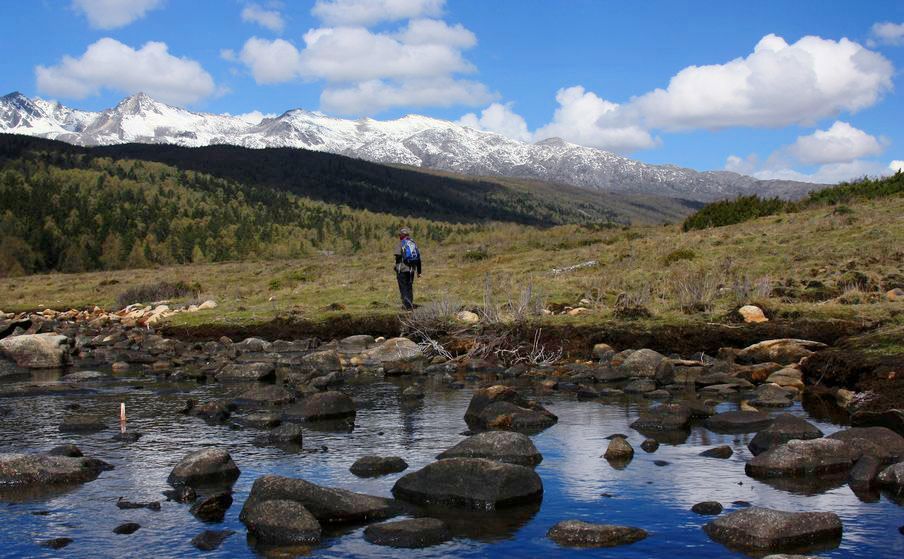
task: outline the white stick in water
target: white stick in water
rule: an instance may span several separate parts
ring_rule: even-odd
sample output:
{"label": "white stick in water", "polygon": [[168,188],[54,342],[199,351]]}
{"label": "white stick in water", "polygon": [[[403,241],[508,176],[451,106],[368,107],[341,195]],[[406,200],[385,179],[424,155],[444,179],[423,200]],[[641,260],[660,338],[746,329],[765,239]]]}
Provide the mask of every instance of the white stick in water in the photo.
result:
{"label": "white stick in water", "polygon": [[126,419],[126,415],[125,406],[124,402],[120,404],[120,423],[121,431],[125,432]]}

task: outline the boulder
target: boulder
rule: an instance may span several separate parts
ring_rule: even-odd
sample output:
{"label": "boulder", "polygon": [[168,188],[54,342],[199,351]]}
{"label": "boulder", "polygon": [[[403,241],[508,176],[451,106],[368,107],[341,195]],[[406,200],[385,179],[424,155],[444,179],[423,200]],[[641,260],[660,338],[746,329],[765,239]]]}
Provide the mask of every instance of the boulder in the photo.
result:
{"label": "boulder", "polygon": [[194,503],[190,510],[191,514],[200,520],[206,522],[221,522],[224,518],[226,512],[233,503],[233,499],[231,494],[227,492],[223,492],[208,496]]}
{"label": "boulder", "polygon": [[874,456],[865,455],[858,460],[851,471],[848,480],[849,484],[852,488],[867,489],[875,484],[878,476],[882,469],[882,463]]}
{"label": "boulder", "polygon": [[746,475],[755,478],[770,478],[816,476],[839,474],[845,474],[850,471],[859,455],[850,446],[843,442],[826,438],[808,440],[792,440],[772,448],[754,457],[745,467]]}
{"label": "boulder", "polygon": [[865,455],[871,455],[876,457],[885,464],[893,463],[904,459],[904,437],[885,427],[856,427],[836,432],[825,438],[842,441],[853,447],[856,451]]}
{"label": "boulder", "polygon": [[634,429],[640,431],[668,431],[684,429],[689,425],[692,415],[690,408],[683,404],[663,404],[653,407],[641,413],[640,417],[630,425]]}
{"label": "boulder", "polygon": [[61,368],[67,366],[70,362],[67,336],[51,333],[43,334],[27,334],[3,338],[0,342],[0,353],[15,361],[19,367],[35,369],[50,368]]}
{"label": "boulder", "polygon": [[877,481],[882,487],[889,490],[894,494],[898,496],[904,495],[904,461],[902,461],[887,467],[878,474]]}
{"label": "boulder", "polygon": [[263,339],[257,338],[248,338],[240,342],[232,344],[232,348],[242,353],[256,353],[265,352],[269,350],[271,344]]}
{"label": "boulder", "polygon": [[575,547],[610,547],[634,543],[647,537],[647,532],[639,528],[624,526],[588,523],[580,520],[567,520],[555,524],[547,533],[547,537],[562,546]]}
{"label": "boulder", "polygon": [[295,399],[295,395],[284,388],[280,386],[272,384],[257,384],[242,392],[231,401],[236,407],[249,408],[277,407],[292,403]]}
{"label": "boulder", "polygon": [[479,458],[450,458],[432,463],[417,471],[405,475],[396,482],[391,491],[396,498],[423,505],[440,505],[481,510],[493,510],[510,506],[538,502],[542,499],[543,487],[541,479],[531,468]]}
{"label": "boulder", "polygon": [[649,349],[640,349],[630,354],[620,365],[621,370],[627,374],[629,378],[647,378],[651,379],[655,377],[657,369],[666,357],[656,351]]}
{"label": "boulder", "polygon": [[744,305],[738,309],[738,313],[743,319],[745,323],[756,323],[767,322],[768,320],[761,308],[753,305]]}
{"label": "boulder", "polygon": [[324,487],[296,478],[290,478],[274,475],[265,475],[256,479],[246,500],[239,518],[244,521],[250,512],[262,503],[275,500],[291,501],[300,504],[312,514],[321,524],[339,524],[360,523],[386,519],[399,513],[399,506],[390,499],[351,492],[346,490]]}
{"label": "boulder", "polygon": [[621,389],[627,394],[641,394],[651,392],[656,390],[657,385],[655,380],[647,378],[639,378],[628,383]]}
{"label": "boulder", "polygon": [[881,412],[857,411],[851,417],[851,425],[854,427],[885,427],[894,431],[899,435],[904,436],[904,410],[896,409],[891,409]]}
{"label": "boulder", "polygon": [[302,402],[302,415],[306,421],[314,421],[353,418],[356,414],[356,407],[354,402],[351,397],[341,392],[335,391],[328,391],[311,395]]}
{"label": "boulder", "polygon": [[379,345],[362,353],[351,363],[376,366],[385,366],[392,363],[404,361],[424,356],[419,346],[413,341],[403,337],[399,337],[386,340]]}
{"label": "boulder", "polygon": [[206,530],[197,535],[191,540],[191,544],[198,549],[202,551],[211,551],[215,550],[229,537],[236,532],[233,530],[224,530],[220,531]]}
{"label": "boulder", "polygon": [[697,503],[690,509],[695,513],[701,515],[719,515],[723,510],[723,506],[718,501],[706,501],[704,502]]}
{"label": "boulder", "polygon": [[402,472],[408,468],[408,464],[402,458],[394,456],[390,457],[383,457],[371,455],[362,457],[355,461],[350,468],[350,472],[359,477],[377,477],[393,473]]}
{"label": "boulder", "polygon": [[814,351],[826,348],[825,344],[818,342],[796,339],[773,339],[754,344],[738,352],[737,361],[744,363],[753,363],[774,362],[784,365],[798,363],[802,358],[812,355]]}
{"label": "boulder", "polygon": [[542,462],[542,456],[536,448],[530,438],[523,434],[505,431],[490,431],[471,436],[438,455],[436,459],[461,458],[481,458],[525,466],[534,466]]}
{"label": "boulder", "polygon": [[0,457],[0,486],[58,485],[77,484],[89,482],[97,478],[101,472],[113,469],[111,465],[97,459],[82,457],[56,456],[37,454],[3,453]]}
{"label": "boulder", "polygon": [[216,376],[216,380],[221,382],[271,381],[275,378],[275,366],[271,363],[236,363],[226,365]]}
{"label": "boulder", "polygon": [[808,440],[822,437],[823,433],[816,426],[800,417],[785,413],[775,417],[773,423],[768,427],[758,432],[748,445],[749,449],[754,456],[758,455],[774,447],[792,440]]}
{"label": "boulder", "polygon": [[525,399],[513,388],[501,385],[496,385],[488,388],[476,390],[465,413],[465,420],[469,427],[474,430],[494,429],[527,432],[535,432],[540,431],[556,423],[558,418],[538,403]]}
{"label": "boulder", "polygon": [[598,343],[593,345],[592,352],[592,357],[598,361],[608,361],[611,357],[615,355],[615,350],[609,344],[603,343]]}
{"label": "boulder", "polygon": [[356,355],[373,347],[375,343],[374,337],[369,335],[352,335],[338,341],[338,350],[340,354],[347,356]]}
{"label": "boulder", "polygon": [[425,548],[443,543],[452,538],[444,522],[433,518],[418,518],[407,520],[381,523],[369,526],[364,530],[364,537],[370,544],[400,548]]}
{"label": "boulder", "polygon": [[302,371],[311,372],[327,373],[340,370],[341,368],[340,357],[338,351],[334,349],[327,349],[313,352],[302,357],[297,365]]}
{"label": "boulder", "polygon": [[270,444],[279,445],[294,445],[301,446],[303,442],[303,431],[300,425],[292,423],[285,423],[277,427],[255,437],[254,442],[258,445],[266,445]]}
{"label": "boulder", "polygon": [[281,424],[282,420],[279,413],[272,411],[256,411],[246,415],[234,418],[235,423],[243,426],[261,429],[271,429]]}
{"label": "boulder", "polygon": [[621,461],[630,460],[634,454],[634,449],[626,439],[622,437],[615,437],[611,439],[603,456],[606,460]]}
{"label": "boulder", "polygon": [[790,406],[797,391],[790,391],[781,387],[776,384],[764,384],[756,388],[754,399],[750,401],[750,404],[756,407],[785,407]]}
{"label": "boulder", "polygon": [[221,483],[232,483],[239,477],[240,471],[226,450],[214,448],[206,448],[188,454],[175,466],[167,478],[167,482],[174,487],[185,485],[192,486]]}
{"label": "boulder", "polygon": [[54,447],[46,453],[49,456],[81,457],[84,456],[82,452],[76,445],[69,443]]}
{"label": "boulder", "polygon": [[842,535],[842,523],[838,516],[831,512],[788,512],[756,507],[751,507],[719,517],[703,527],[709,537],[732,549],[738,549],[756,552],[780,551],[826,545],[838,546]]}
{"label": "boulder", "polygon": [[706,428],[717,433],[747,433],[759,431],[769,426],[774,421],[771,417],[763,412],[753,411],[730,411],[717,414],[709,418],[705,422]]}
{"label": "boulder", "polygon": [[257,503],[253,506],[244,508],[242,514],[242,520],[246,526],[250,535],[254,537],[257,542],[267,545],[296,545],[315,544],[319,543],[321,535],[321,526],[317,519],[299,502],[288,500],[275,499]]}
{"label": "boulder", "polygon": [[733,454],[733,450],[730,446],[726,445],[722,445],[704,451],[700,453],[700,456],[707,457],[722,459],[730,458]]}

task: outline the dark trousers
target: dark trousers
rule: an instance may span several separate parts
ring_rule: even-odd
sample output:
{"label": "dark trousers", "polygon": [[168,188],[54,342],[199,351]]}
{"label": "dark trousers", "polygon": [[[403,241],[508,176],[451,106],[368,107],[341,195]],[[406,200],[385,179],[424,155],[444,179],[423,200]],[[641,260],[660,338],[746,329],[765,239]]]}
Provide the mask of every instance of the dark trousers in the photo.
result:
{"label": "dark trousers", "polygon": [[400,294],[404,307],[408,310],[414,309],[413,298],[413,287],[415,272],[397,272],[397,278]]}

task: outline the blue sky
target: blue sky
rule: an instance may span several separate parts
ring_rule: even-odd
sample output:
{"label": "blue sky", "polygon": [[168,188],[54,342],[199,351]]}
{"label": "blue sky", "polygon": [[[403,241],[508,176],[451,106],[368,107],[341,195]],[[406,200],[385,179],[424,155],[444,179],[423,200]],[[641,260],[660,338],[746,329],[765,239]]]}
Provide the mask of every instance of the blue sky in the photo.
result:
{"label": "blue sky", "polygon": [[584,0],[324,0],[312,1],[178,0],[36,0],[0,4],[0,43],[6,56],[0,76],[0,92],[20,91],[91,111],[109,107],[126,95],[142,89],[163,101],[201,111],[272,114],[299,107],[339,116],[391,118],[414,112],[456,121],[531,142],[554,134],[576,143],[616,151],[647,162],[670,163],[701,169],[730,169],[758,176],[830,181],[887,171],[904,160],[904,101],[898,91],[904,58],[904,1],[615,2]]}

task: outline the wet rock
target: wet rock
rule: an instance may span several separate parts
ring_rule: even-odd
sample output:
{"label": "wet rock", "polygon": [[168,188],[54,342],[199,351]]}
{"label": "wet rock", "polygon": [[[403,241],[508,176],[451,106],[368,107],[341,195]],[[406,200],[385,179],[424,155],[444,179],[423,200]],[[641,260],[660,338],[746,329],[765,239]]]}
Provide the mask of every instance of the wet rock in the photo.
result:
{"label": "wet rock", "polygon": [[409,466],[402,458],[393,456],[391,457],[383,457],[371,455],[362,457],[355,461],[350,468],[350,472],[359,477],[377,477],[406,470]]}
{"label": "wet rock", "polygon": [[243,426],[261,429],[268,429],[279,426],[282,421],[281,414],[270,411],[257,411],[234,419],[235,422]]}
{"label": "wet rock", "polygon": [[77,433],[87,433],[100,431],[106,429],[106,424],[100,417],[88,415],[72,415],[65,417],[59,428],[60,432]]}
{"label": "wet rock", "polygon": [[64,375],[60,380],[64,382],[87,382],[105,380],[110,378],[110,375],[97,371],[78,371],[80,372],[75,372]]}
{"label": "wet rock", "polygon": [[534,466],[542,462],[542,456],[536,448],[529,437],[520,433],[504,431],[490,431],[471,436],[438,455],[436,459],[459,458],[481,458],[525,466]]}
{"label": "wet rock", "polygon": [[861,489],[867,489],[876,483],[878,475],[882,469],[882,465],[877,457],[866,455],[858,459],[851,471],[848,479],[850,487]]}
{"label": "wet rock", "polygon": [[655,380],[644,378],[634,380],[625,385],[622,390],[627,394],[641,394],[654,391],[657,386]]}
{"label": "wet rock", "polygon": [[883,412],[875,412],[861,411],[854,413],[851,417],[851,425],[854,427],[885,427],[894,431],[899,435],[904,436],[904,410],[895,409],[891,409]]}
{"label": "wet rock", "polygon": [[313,544],[319,543],[321,535],[321,526],[317,519],[299,502],[288,500],[269,500],[255,504],[253,507],[243,509],[242,520],[247,527],[248,531],[259,543],[271,545],[290,545]]}
{"label": "wet rock", "polygon": [[659,467],[664,467],[670,465],[670,462],[663,460],[654,460],[653,464]]}
{"label": "wet rock", "polygon": [[306,421],[315,421],[348,418],[353,418],[356,414],[356,407],[352,398],[345,394],[337,391],[328,391],[309,396],[302,403],[302,412],[303,416]]}
{"label": "wet rock", "polygon": [[60,538],[55,538],[41,542],[41,547],[43,547],[56,550],[64,548],[74,541],[72,538],[64,537],[58,537]]}
{"label": "wet rock", "polygon": [[142,527],[137,523],[131,522],[120,524],[120,525],[113,529],[113,533],[120,535],[128,535],[132,534]]}
{"label": "wet rock", "polygon": [[419,347],[415,342],[403,337],[386,340],[376,347],[370,349],[351,359],[350,363],[355,366],[372,367],[382,367],[387,373],[392,374],[411,372],[420,372],[426,365],[426,358]]}
{"label": "wet rock", "polygon": [[881,471],[877,478],[879,485],[889,490],[896,495],[900,495],[904,494],[904,462],[899,462],[888,467]]}
{"label": "wet rock", "polygon": [[634,449],[626,439],[622,437],[616,437],[611,439],[603,456],[608,460],[617,461],[630,460],[634,454]]}
{"label": "wet rock", "polygon": [[770,449],[756,456],[746,465],[745,470],[748,476],[756,478],[797,477],[842,474],[849,472],[858,456],[857,452],[843,442],[826,438],[807,440],[793,440]]}
{"label": "wet rock", "polygon": [[770,416],[762,412],[746,411],[731,411],[717,414],[707,419],[705,423],[706,428],[717,433],[745,433],[756,432],[766,428],[772,424],[773,420]]}
{"label": "wet rock", "polygon": [[760,386],[756,389],[754,399],[749,403],[756,407],[786,407],[791,405],[796,391],[790,391],[774,384],[765,384]]}
{"label": "wet rock", "polygon": [[663,404],[651,408],[641,413],[640,417],[631,424],[631,428],[640,431],[653,431],[657,430],[668,431],[683,429],[689,425],[691,417],[691,410],[685,404]]}
{"label": "wet rock", "polygon": [[529,467],[476,458],[452,458],[434,462],[417,471],[405,475],[396,482],[391,491],[396,498],[419,504],[432,504],[483,510],[492,510],[522,504],[538,502],[542,499],[543,487],[539,476]]}
{"label": "wet rock", "polygon": [[143,435],[143,433],[132,431],[126,432],[121,432],[114,435],[111,440],[128,443],[137,442]]}
{"label": "wet rock", "polygon": [[547,537],[562,546],[577,547],[610,547],[634,543],[647,537],[647,532],[639,528],[624,526],[588,523],[580,520],[567,520],[555,524],[547,533]]}
{"label": "wet rock", "polygon": [[47,334],[28,334],[3,338],[0,342],[0,353],[15,361],[18,367],[33,369],[50,368],[62,368],[69,364],[68,338],[63,335],[45,333]]}
{"label": "wet rock", "polygon": [[576,396],[581,400],[591,400],[599,398],[599,393],[596,389],[591,386],[581,384],[577,387]]}
{"label": "wet rock", "polygon": [[340,357],[338,351],[334,349],[325,349],[308,354],[302,357],[297,366],[303,371],[326,373],[337,371],[341,369]]}
{"label": "wet rock", "polygon": [[229,382],[270,381],[275,379],[275,366],[271,363],[235,363],[226,365],[216,376],[216,380],[220,382]]}
{"label": "wet rock", "polygon": [[660,443],[654,439],[647,438],[642,442],[641,447],[644,451],[648,453],[652,453],[656,451],[659,447]]}
{"label": "wet rock", "polygon": [[643,396],[644,398],[654,400],[666,400],[671,398],[671,395],[669,391],[664,389],[660,389],[644,393]]}
{"label": "wet rock", "polygon": [[27,454],[5,453],[0,455],[0,485],[16,486],[29,485],[54,485],[73,484],[90,482],[98,477],[101,472],[113,469],[111,465],[97,459],[81,457],[53,456],[38,454]]}
{"label": "wet rock", "polygon": [[54,447],[46,453],[49,456],[55,456],[74,457],[76,458],[84,456],[81,450],[76,445],[69,443],[70,444],[65,444]]}
{"label": "wet rock", "polygon": [[187,454],[173,469],[167,478],[167,482],[174,487],[185,485],[194,486],[205,484],[234,482],[240,476],[240,471],[227,451],[215,448],[207,448]]}
{"label": "wet rock", "polygon": [[773,423],[768,427],[758,432],[748,445],[749,450],[756,456],[769,449],[794,439],[805,440],[820,438],[824,435],[816,426],[801,418],[790,414],[782,414],[775,417]]}
{"label": "wet rock", "polygon": [[782,365],[775,363],[767,362],[769,363],[760,363],[752,365],[734,365],[731,370],[731,374],[738,378],[754,384],[759,384],[764,382],[772,374],[782,369]]}
{"label": "wet rock", "polygon": [[723,506],[719,502],[713,501],[707,501],[703,502],[697,503],[690,509],[695,513],[701,515],[719,515],[723,510]]}
{"label": "wet rock", "polygon": [[826,438],[845,442],[858,452],[867,455],[875,456],[886,465],[904,459],[904,437],[885,427],[857,427],[836,432],[826,437]]}
{"label": "wet rock", "polygon": [[829,512],[788,512],[756,507],[752,507],[722,516],[705,525],[704,530],[710,538],[732,549],[739,549],[758,552],[793,550],[818,546],[836,546],[842,537],[842,522],[836,514]]}
{"label": "wet rock", "polygon": [[361,494],[341,489],[323,487],[301,479],[272,475],[266,475],[258,478],[254,483],[240,515],[240,519],[244,520],[248,513],[260,503],[275,500],[284,500],[293,501],[304,506],[320,523],[329,524],[361,523],[389,518],[399,513],[399,507],[390,499]]}
{"label": "wet rock", "polygon": [[653,379],[660,364],[666,357],[656,351],[649,349],[640,349],[630,354],[620,365],[621,370],[627,374],[629,378],[644,378]]}
{"label": "wet rock", "polygon": [[399,548],[425,548],[443,543],[452,538],[445,524],[440,520],[432,518],[418,518],[414,519],[382,523],[369,526],[364,531],[364,539],[372,544]]}
{"label": "wet rock", "polygon": [[254,443],[261,446],[270,444],[279,445],[296,445],[301,446],[303,442],[303,431],[301,426],[293,423],[285,423],[265,433],[255,436]]}
{"label": "wet rock", "polygon": [[198,549],[202,551],[211,551],[215,550],[227,539],[232,535],[235,534],[235,530],[224,530],[220,531],[206,530],[197,535],[191,540],[191,544]]}
{"label": "wet rock", "polygon": [[826,348],[825,344],[812,341],[796,339],[775,339],[754,344],[738,352],[737,357],[738,361],[744,363],[754,363],[773,362],[785,365],[799,362],[802,358],[812,355],[814,351]]}
{"label": "wet rock", "polygon": [[186,486],[182,486],[171,490],[164,491],[163,493],[167,498],[167,500],[185,504],[194,502],[198,497],[196,492],[193,488]]}
{"label": "wet rock", "polygon": [[235,406],[243,408],[252,408],[273,407],[282,406],[290,403],[295,400],[295,395],[281,386],[270,384],[257,384],[237,395],[232,401]]}
{"label": "wet rock", "polygon": [[159,501],[145,502],[133,502],[125,500],[121,496],[116,503],[117,508],[124,510],[145,509],[155,511],[161,510],[161,505]]}
{"label": "wet rock", "polygon": [[722,445],[704,451],[700,453],[700,456],[707,457],[722,459],[730,458],[733,454],[733,450],[730,446],[726,445]]}
{"label": "wet rock", "polygon": [[[248,338],[240,342],[231,345],[236,350],[243,353],[254,352],[264,352],[268,351],[271,345],[269,342],[259,338]],[[224,341],[221,337],[221,341]]]}
{"label": "wet rock", "polygon": [[374,337],[369,335],[353,335],[340,340],[338,344],[338,351],[343,354],[347,354],[352,355],[357,354],[369,349],[375,345]]}
{"label": "wet rock", "polygon": [[231,414],[225,403],[221,402],[212,402],[196,405],[193,400],[189,400],[186,405],[182,412],[200,418],[210,423],[223,423],[229,418]]}
{"label": "wet rock", "polygon": [[190,512],[197,518],[205,522],[222,522],[226,512],[233,503],[233,499],[231,494],[227,492],[221,492],[204,498],[198,501],[191,507]]}
{"label": "wet rock", "polygon": [[421,400],[425,398],[425,394],[422,388],[418,386],[409,386],[403,390],[400,396],[402,400],[409,401],[416,401]]}
{"label": "wet rock", "polygon": [[474,430],[492,429],[525,432],[538,432],[556,423],[558,418],[538,403],[525,399],[517,392],[513,388],[501,385],[496,385],[488,388],[476,390],[465,414],[465,420],[469,427]]}

